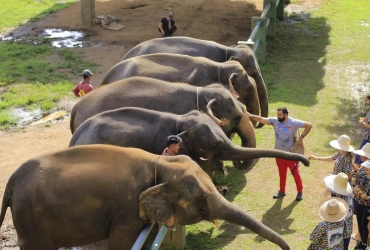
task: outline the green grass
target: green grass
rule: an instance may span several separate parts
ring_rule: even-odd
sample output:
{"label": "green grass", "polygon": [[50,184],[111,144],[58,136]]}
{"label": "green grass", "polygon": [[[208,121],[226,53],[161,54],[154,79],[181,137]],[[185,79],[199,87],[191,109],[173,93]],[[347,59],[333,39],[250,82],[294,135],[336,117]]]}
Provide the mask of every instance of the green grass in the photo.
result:
{"label": "green grass", "polygon": [[[306,156],[313,154],[320,156],[333,156],[337,151],[329,146],[329,141],[337,139],[342,133],[351,136],[353,146],[358,147],[363,133],[357,123],[358,117],[363,115],[366,110],[363,104],[363,93],[353,92],[351,85],[369,85],[370,50],[368,48],[370,27],[362,24],[370,23],[370,8],[366,0],[323,0],[320,7],[311,14],[308,22],[294,23],[278,22],[276,37],[268,41],[267,58],[266,64],[260,66],[269,94],[269,116],[275,116],[278,106],[287,106],[292,117],[311,122],[314,126],[310,134],[305,138]],[[217,184],[228,185],[230,193],[225,197],[231,202],[244,210],[280,234],[294,250],[307,249],[310,242],[309,235],[320,220],[317,211],[319,202],[330,195],[323,183],[323,178],[332,172],[333,164],[314,161],[309,168],[301,166],[305,194],[303,202],[295,202],[296,190],[292,176],[288,172],[287,181],[287,196],[282,200],[273,200],[272,196],[278,189],[278,174],[275,159],[261,159],[253,169],[247,173],[236,170],[228,163],[229,176],[226,178],[220,175],[216,175]],[[278,249],[277,246],[263,239],[245,228],[224,222],[217,231],[211,223],[203,222],[195,225],[187,226],[187,249]],[[274,132],[270,126],[266,126],[256,131],[258,148],[274,148]],[[294,1],[298,4],[302,1]]]}
{"label": "green grass", "polygon": [[64,8],[76,1],[74,0],[10,0],[0,0],[0,15],[1,19],[0,26],[0,33],[8,28],[15,27],[29,20],[34,21],[38,20],[43,17],[47,14],[53,13],[60,9]]}
{"label": "green grass", "polygon": [[[14,125],[15,119],[9,116],[9,108],[16,107],[39,108],[46,110],[55,107],[60,99],[66,96],[74,97],[71,93],[75,79],[79,77],[84,68],[88,68],[94,71],[96,64],[83,60],[83,52],[73,49],[61,48],[55,48],[51,46],[51,39],[34,37],[21,42],[6,42],[0,43],[0,88],[5,88],[5,91],[0,91],[0,113],[1,111],[0,129],[6,129]],[[21,0],[10,1],[0,0],[0,14],[2,21],[0,24],[0,32],[18,25],[28,20],[35,21],[62,8],[64,8],[76,1],[72,0],[60,0],[56,1],[46,0]]]}

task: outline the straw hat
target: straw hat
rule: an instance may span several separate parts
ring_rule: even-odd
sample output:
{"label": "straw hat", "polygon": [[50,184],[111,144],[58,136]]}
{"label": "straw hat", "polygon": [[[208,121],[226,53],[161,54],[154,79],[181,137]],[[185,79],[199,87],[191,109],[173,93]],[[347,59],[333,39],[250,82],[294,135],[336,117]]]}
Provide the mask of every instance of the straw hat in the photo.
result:
{"label": "straw hat", "polygon": [[368,160],[364,161],[362,164],[361,162],[361,166],[365,166],[363,167],[370,169],[370,160]]}
{"label": "straw hat", "polygon": [[370,158],[370,143],[366,143],[360,150],[355,150],[354,152],[355,154],[369,158]]}
{"label": "straw hat", "polygon": [[353,152],[354,150],[353,146],[350,145],[350,138],[346,135],[341,135],[338,140],[331,140],[329,144],[333,147],[337,149],[349,152]]}
{"label": "straw hat", "polygon": [[348,181],[348,176],[344,173],[340,173],[337,175],[333,175],[327,176],[324,178],[324,182],[326,186],[327,187],[332,191],[338,194],[347,196],[348,195],[352,193],[352,188],[349,182]]}
{"label": "straw hat", "polygon": [[320,202],[318,212],[320,217],[324,220],[328,222],[338,222],[344,219],[349,211],[349,207],[347,203],[342,199],[335,197],[329,197]]}

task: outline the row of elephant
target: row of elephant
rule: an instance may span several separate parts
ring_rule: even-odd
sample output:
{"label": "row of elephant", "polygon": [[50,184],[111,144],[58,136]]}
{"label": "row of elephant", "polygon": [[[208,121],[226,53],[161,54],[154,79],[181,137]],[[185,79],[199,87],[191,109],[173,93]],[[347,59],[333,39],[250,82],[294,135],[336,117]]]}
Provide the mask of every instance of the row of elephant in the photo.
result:
{"label": "row of elephant", "polygon": [[[22,165],[11,177],[5,190],[0,218],[0,226],[3,221],[7,207],[11,207],[14,225],[19,237],[21,249],[57,249],[61,247],[80,246],[108,238],[109,249],[130,249],[143,226],[149,221],[163,223],[172,227],[174,221],[187,225],[196,223],[202,220],[213,221],[221,219],[244,226],[284,249],[290,248],[281,236],[227,201],[219,193],[206,172],[217,170],[226,173],[222,160],[232,160],[236,168],[244,170],[250,169],[257,158],[270,157],[297,160],[309,165],[308,159],[301,155],[270,149],[257,149],[253,125],[247,117],[245,103],[249,112],[266,116],[268,110],[266,89],[254,53],[248,48],[230,48],[213,42],[183,37],[172,37],[151,40],[138,45],[127,54],[122,62],[114,66],[106,75],[98,88],[81,98],[72,110],[70,127],[73,135],[68,149],[32,159]],[[183,140],[180,151],[181,156],[159,156],[166,146],[166,136],[178,133]],[[235,131],[242,138],[242,146],[235,145],[229,138]],[[238,61],[228,61],[229,57],[238,57]],[[227,61],[221,64],[202,57],[207,57],[218,62]]]}

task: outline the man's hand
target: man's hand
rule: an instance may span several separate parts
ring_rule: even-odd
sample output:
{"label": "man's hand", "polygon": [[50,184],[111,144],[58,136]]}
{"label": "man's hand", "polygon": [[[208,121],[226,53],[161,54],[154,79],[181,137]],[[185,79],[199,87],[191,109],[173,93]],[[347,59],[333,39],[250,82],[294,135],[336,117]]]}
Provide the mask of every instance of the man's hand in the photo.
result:
{"label": "man's hand", "polygon": [[161,33],[164,38],[165,34],[165,33],[162,29]]}

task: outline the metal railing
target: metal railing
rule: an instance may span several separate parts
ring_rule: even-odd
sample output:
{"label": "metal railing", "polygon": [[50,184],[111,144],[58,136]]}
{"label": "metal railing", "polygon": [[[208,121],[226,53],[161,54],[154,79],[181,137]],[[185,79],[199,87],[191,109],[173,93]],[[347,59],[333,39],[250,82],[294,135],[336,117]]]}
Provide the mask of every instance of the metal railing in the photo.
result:
{"label": "metal railing", "polygon": [[[176,249],[183,249],[185,245],[185,226],[183,225],[176,224],[176,228],[177,228],[176,232],[169,232],[172,234],[170,238],[168,234],[167,235],[168,229],[167,225],[162,225],[158,231],[154,240],[149,249],[152,250],[159,250],[163,242],[164,247],[170,246],[171,249],[175,248]],[[150,234],[155,224],[156,223],[152,223],[146,225],[142,230],[135,242],[131,250],[141,250],[146,240]],[[154,235],[155,233],[151,234]]]}
{"label": "metal railing", "polygon": [[266,37],[274,37],[276,33],[276,19],[282,20],[284,17],[284,0],[264,0],[264,9],[260,17],[252,17],[252,32],[249,37],[247,41],[239,41],[237,45],[245,44],[252,48],[259,62],[264,63],[266,60]]}

